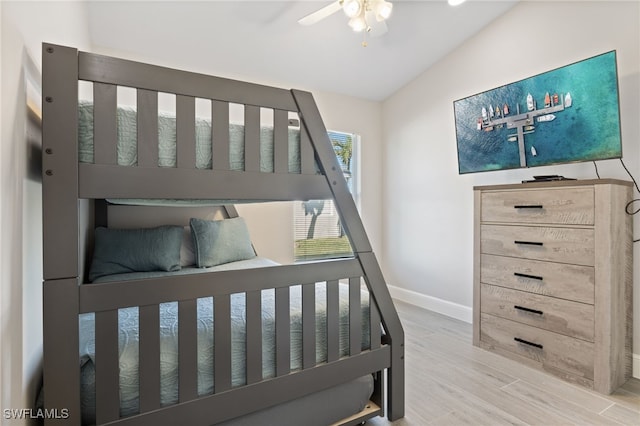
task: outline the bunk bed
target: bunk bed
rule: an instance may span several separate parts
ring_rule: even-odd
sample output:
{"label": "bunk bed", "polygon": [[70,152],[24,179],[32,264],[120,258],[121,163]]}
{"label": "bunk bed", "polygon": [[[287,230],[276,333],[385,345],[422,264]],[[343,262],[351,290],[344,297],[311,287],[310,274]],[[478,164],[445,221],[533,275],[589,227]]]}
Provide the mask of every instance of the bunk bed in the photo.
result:
{"label": "bunk bed", "polygon": [[[74,48],[43,43],[43,262],[44,404],[49,413],[65,413],[46,419],[45,424],[79,425],[85,423],[129,425],[292,424],[357,424],[371,417],[386,414],[391,421],[404,416],[404,333],[384,280],[311,93],[275,88],[82,52]],[[105,249],[120,230],[112,227],[112,214],[120,204],[175,210],[175,206],[218,208],[225,218],[215,222],[191,217],[198,226],[226,226],[241,219],[233,203],[333,199],[354,257],[282,266],[246,250],[244,257],[194,269],[171,263],[161,273],[155,268],[96,271]],[[117,122],[124,113],[117,106],[117,87],[133,88],[136,93],[135,117],[133,155],[124,160]],[[163,162],[163,143],[159,138],[158,93],[175,94],[175,136],[167,164]],[[211,102],[210,131],[200,147],[194,103],[196,98]],[[265,148],[259,110],[273,110],[273,125]],[[244,121],[240,130],[229,120],[229,104],[244,105]],[[78,100],[79,81],[91,82],[94,96],[89,106]],[[166,223],[161,232],[183,235],[183,223]],[[82,128],[83,112],[90,111],[90,135]],[[291,114],[299,118],[298,128],[289,128]],[[197,243],[197,227],[192,223],[189,231]],[[350,401],[344,407],[337,400]]]}

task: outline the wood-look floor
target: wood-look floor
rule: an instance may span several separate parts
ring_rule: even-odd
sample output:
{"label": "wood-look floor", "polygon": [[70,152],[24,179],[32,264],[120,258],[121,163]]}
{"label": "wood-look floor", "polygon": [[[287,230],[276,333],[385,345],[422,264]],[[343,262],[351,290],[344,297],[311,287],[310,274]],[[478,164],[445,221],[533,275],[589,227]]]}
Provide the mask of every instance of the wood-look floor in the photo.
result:
{"label": "wood-look floor", "polygon": [[610,396],[602,395],[578,386],[569,384],[548,374],[530,368],[472,345],[472,325],[404,303],[396,302],[405,331],[406,339],[406,391],[405,418],[392,423],[385,418],[375,418],[367,422],[368,426],[397,425],[576,425],[640,425],[640,380],[632,379]]}

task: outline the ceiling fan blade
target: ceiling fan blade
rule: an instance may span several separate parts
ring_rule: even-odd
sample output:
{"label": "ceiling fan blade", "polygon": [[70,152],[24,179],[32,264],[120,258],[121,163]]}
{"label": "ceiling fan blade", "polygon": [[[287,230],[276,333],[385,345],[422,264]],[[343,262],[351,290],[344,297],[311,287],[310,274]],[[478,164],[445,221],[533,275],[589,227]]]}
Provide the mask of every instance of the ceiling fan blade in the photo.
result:
{"label": "ceiling fan blade", "polygon": [[306,26],[314,24],[338,11],[342,8],[342,0],[336,0],[330,4],[300,19],[298,23]]}

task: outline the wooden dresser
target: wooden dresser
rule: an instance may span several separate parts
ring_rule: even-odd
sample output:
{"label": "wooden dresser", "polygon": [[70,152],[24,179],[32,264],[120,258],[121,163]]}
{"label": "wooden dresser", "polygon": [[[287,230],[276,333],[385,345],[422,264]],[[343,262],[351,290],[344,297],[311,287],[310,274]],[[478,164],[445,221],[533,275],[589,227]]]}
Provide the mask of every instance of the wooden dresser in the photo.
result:
{"label": "wooden dresser", "polygon": [[632,279],[632,220],[624,208],[632,196],[632,183],[611,179],[601,179],[474,187],[474,345],[487,349],[603,393],[609,394],[626,381],[631,375]]}

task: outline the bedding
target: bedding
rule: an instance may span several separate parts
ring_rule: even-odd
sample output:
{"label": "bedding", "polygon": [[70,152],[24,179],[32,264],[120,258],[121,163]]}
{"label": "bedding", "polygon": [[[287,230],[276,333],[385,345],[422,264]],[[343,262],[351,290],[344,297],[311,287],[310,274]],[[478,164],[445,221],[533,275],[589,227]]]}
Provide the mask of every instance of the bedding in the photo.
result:
{"label": "bedding", "polygon": [[[137,413],[139,404],[138,393],[138,307],[119,309],[119,356],[121,417]],[[160,304],[160,335],[162,352],[161,373],[161,405],[168,405],[178,402],[178,302]],[[214,338],[213,333],[213,298],[202,298],[197,300],[198,328],[198,395],[210,394],[214,388],[213,367]],[[95,315],[90,313],[80,315],[80,358],[86,360],[82,373],[82,406],[83,418],[90,419],[95,415],[95,388],[93,370],[95,359]],[[232,335],[231,340],[232,372],[232,386],[237,387],[246,383],[245,353],[245,297],[243,293],[231,294]],[[275,290],[262,290],[263,378],[275,377]],[[141,272],[100,277],[96,282],[104,282],[191,273],[199,273],[244,268],[274,266],[278,264],[268,259],[256,257],[248,260],[229,263],[210,268],[185,268],[176,272]],[[302,339],[301,286],[291,286],[290,290],[291,322],[291,370],[299,370],[302,365]],[[326,311],[326,283],[317,283],[315,287],[316,293],[316,362],[321,363],[327,360]],[[340,284],[339,288],[340,312],[340,356],[346,356],[349,352],[349,286]],[[362,350],[369,348],[369,294],[365,291],[361,291],[362,327]]]}
{"label": "bedding", "polygon": [[208,220],[192,218],[189,226],[166,225],[153,228],[122,229],[99,227],[95,230],[94,253],[88,276],[89,282],[95,282],[104,276],[117,276],[124,273],[163,271],[179,271],[182,267],[195,265],[201,268],[215,266],[236,261],[251,259],[256,256],[245,221],[240,217],[221,220]]}
{"label": "bedding", "polygon": [[180,257],[181,267],[190,266],[195,265],[195,250],[193,244],[193,238],[192,238],[190,226],[183,226],[183,235],[182,242],[180,250]]}
{"label": "bedding", "polygon": [[183,239],[183,227],[167,225],[154,228],[128,229],[117,229],[102,227],[95,228],[95,236],[94,253],[89,274],[89,280],[93,281],[102,276],[132,272],[157,271],[175,271],[181,268],[181,247]]}
{"label": "bedding", "polygon": [[[117,113],[117,164],[124,166],[137,166],[137,114],[135,108],[126,106],[118,106]],[[93,103],[86,101],[79,101],[78,110],[78,137],[79,161],[83,163],[94,163],[94,140]],[[168,113],[160,112],[158,118],[159,157],[158,162],[158,167],[176,167],[176,117]],[[196,169],[212,169],[212,125],[210,120],[200,118],[196,118],[195,132],[196,136]],[[229,123],[229,162],[230,170],[244,170],[244,125]],[[260,132],[260,172],[274,172],[274,133],[272,127],[262,126]],[[289,173],[300,173],[301,168],[300,155],[300,129],[290,127],[288,131]]]}
{"label": "bedding", "polygon": [[221,220],[208,220],[196,218],[190,218],[190,225],[192,233],[196,264],[199,267],[211,267],[235,261],[246,260],[256,256],[250,239],[249,232],[244,219],[240,217]]}

